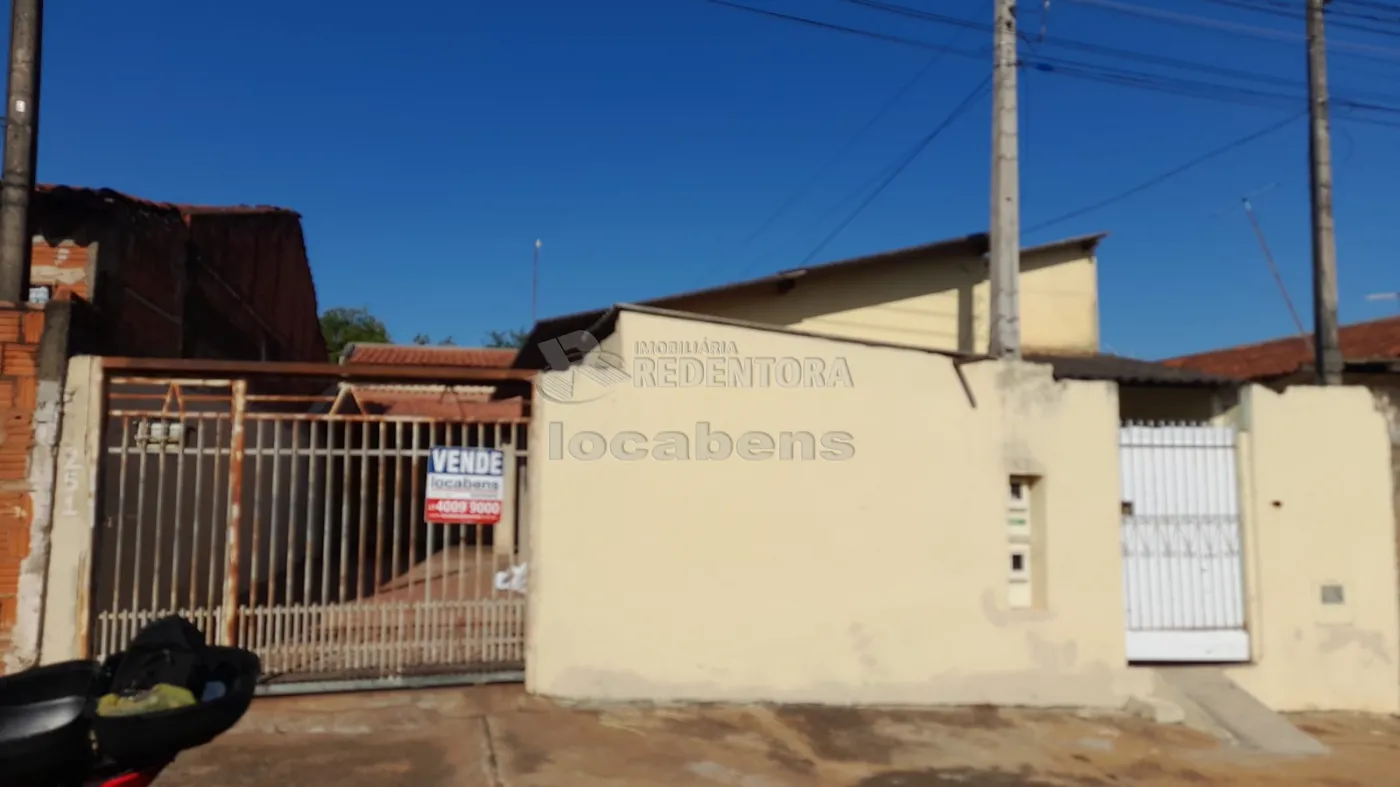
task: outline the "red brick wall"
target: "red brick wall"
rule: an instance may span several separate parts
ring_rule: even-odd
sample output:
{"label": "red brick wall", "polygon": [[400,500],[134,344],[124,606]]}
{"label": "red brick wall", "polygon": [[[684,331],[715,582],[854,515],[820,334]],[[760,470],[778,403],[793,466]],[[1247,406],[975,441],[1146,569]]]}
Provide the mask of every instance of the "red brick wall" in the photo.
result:
{"label": "red brick wall", "polygon": [[15,622],[17,590],[21,563],[29,551],[31,505],[28,476],[33,437],[32,423],[36,404],[37,382],[36,354],[44,323],[44,312],[38,309],[0,305],[0,655],[8,650],[10,634]]}
{"label": "red brick wall", "polygon": [[87,247],[76,245],[68,240],[55,245],[45,242],[33,243],[31,263],[31,286],[50,286],[52,299],[88,298],[89,286],[86,280],[86,273],[89,257]]}

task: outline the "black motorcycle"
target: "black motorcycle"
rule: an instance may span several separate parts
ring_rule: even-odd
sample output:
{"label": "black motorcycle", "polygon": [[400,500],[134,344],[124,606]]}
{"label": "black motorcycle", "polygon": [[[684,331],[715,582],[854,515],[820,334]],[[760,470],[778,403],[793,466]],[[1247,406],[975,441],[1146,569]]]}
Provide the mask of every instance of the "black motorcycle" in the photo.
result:
{"label": "black motorcycle", "polygon": [[233,727],[249,708],[262,669],[258,657],[247,650],[206,645],[202,634],[185,619],[172,617],[152,622],[139,633],[128,648],[100,662],[76,661],[43,666],[0,678],[0,782],[6,787],[147,787],[180,752],[206,744]]}

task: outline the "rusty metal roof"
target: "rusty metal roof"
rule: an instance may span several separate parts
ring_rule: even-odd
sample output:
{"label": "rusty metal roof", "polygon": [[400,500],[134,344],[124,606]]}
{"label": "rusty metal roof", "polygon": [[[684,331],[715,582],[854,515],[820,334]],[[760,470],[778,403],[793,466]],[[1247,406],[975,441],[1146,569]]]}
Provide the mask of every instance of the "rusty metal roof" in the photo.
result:
{"label": "rusty metal roof", "polygon": [[263,205],[210,206],[156,201],[135,196],[111,189],[51,184],[36,184],[35,192],[57,199],[78,199],[109,203],[122,203],[159,211],[171,212],[186,216],[207,215],[267,214],[271,213],[300,216],[296,211],[282,207]]}

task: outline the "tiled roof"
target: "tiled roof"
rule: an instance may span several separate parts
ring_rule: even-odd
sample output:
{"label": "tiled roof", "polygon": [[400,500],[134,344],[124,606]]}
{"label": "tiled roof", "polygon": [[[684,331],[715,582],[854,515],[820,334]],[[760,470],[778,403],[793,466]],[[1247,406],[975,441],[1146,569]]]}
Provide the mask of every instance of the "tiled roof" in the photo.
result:
{"label": "tiled roof", "polygon": [[[1293,336],[1273,340],[1168,359],[1161,362],[1169,367],[1187,368],[1242,380],[1255,380],[1292,374],[1314,363],[1311,338]],[[1346,361],[1372,361],[1386,359],[1400,359],[1400,316],[1341,326],[1339,338],[1342,355]]]}
{"label": "tiled roof", "polygon": [[344,359],[346,363],[406,366],[448,366],[510,368],[518,350],[471,347],[373,344],[354,344],[348,348]]}
{"label": "tiled roof", "polygon": [[520,397],[492,400],[492,389],[481,387],[454,389],[447,386],[382,386],[357,384],[353,388],[354,397],[368,410],[374,413],[396,416],[415,416],[456,421],[494,421],[519,419],[525,417],[524,401]]}
{"label": "tiled roof", "polygon": [[1237,381],[1226,377],[1188,368],[1174,368],[1161,363],[1108,354],[1076,355],[1026,354],[1023,359],[1029,362],[1052,365],[1056,379],[1113,381],[1125,384],[1192,386],[1211,386],[1234,385]]}

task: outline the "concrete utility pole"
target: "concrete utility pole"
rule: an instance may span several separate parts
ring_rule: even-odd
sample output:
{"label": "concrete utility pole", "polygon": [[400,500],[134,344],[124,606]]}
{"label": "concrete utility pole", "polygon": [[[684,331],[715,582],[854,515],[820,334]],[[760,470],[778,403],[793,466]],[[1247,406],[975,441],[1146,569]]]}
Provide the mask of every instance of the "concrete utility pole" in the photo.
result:
{"label": "concrete utility pole", "polygon": [[28,298],[31,239],[28,219],[30,199],[35,184],[42,33],[42,0],[12,0],[10,53],[3,169],[3,178],[0,182],[0,302],[22,302]]}
{"label": "concrete utility pole", "polygon": [[993,147],[989,244],[989,275],[991,310],[989,353],[994,357],[1017,358],[1021,357],[1021,336],[1019,296],[1020,251],[1019,246],[1019,157],[1017,93],[1017,47],[1015,13],[1015,0],[992,0],[995,4],[992,142]]}
{"label": "concrete utility pole", "polygon": [[1318,385],[1339,385],[1342,381],[1343,361],[1339,345],[1337,272],[1332,192],[1333,192],[1323,10],[1327,0],[1307,0],[1306,34],[1308,54],[1310,136],[1309,140],[1313,282],[1315,333],[1314,350]]}

